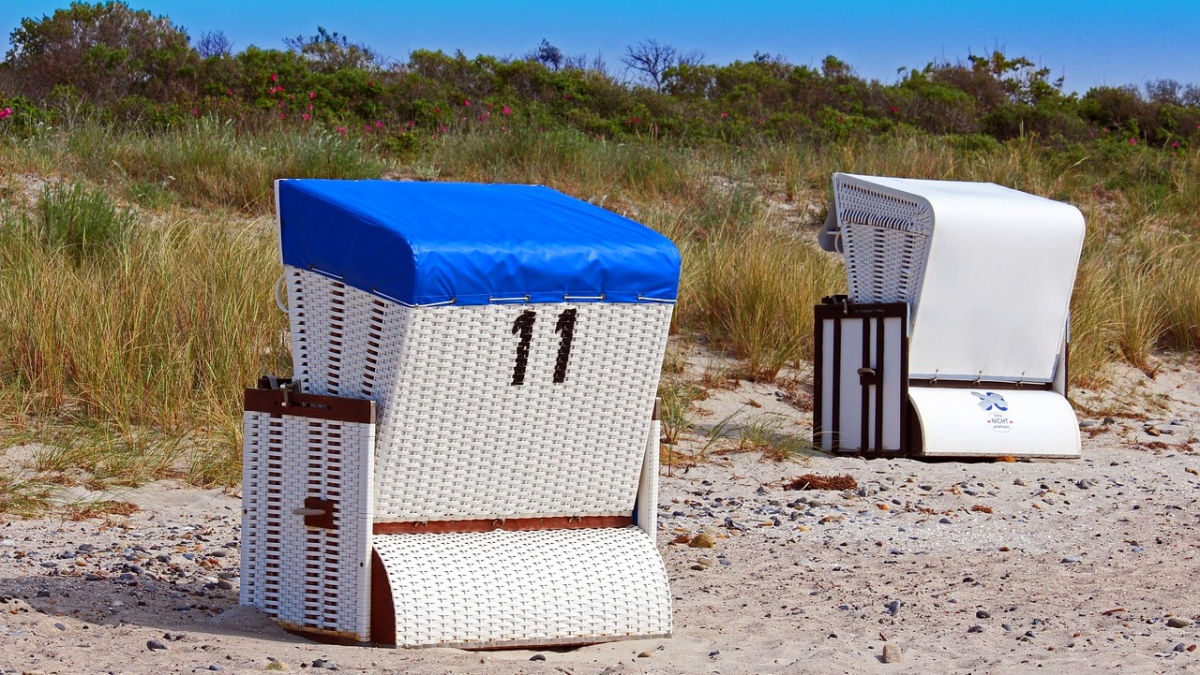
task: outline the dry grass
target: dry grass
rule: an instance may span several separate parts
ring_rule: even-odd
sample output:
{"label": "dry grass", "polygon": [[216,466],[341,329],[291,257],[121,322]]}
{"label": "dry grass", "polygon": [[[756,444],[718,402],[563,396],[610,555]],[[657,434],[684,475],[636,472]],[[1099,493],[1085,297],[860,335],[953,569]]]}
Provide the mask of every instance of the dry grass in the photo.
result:
{"label": "dry grass", "polygon": [[856,480],[851,475],[824,476],[813,474],[805,474],[790,480],[784,488],[791,490],[843,490],[854,489],[858,487]]}
{"label": "dry grass", "polygon": [[[353,141],[320,132],[237,133],[231,125],[203,118],[171,132],[134,133],[87,121],[22,140],[0,138],[0,162],[10,175],[0,185],[0,423],[19,432],[47,434],[46,428],[74,429],[82,441],[57,443],[39,459],[48,475],[75,465],[113,481],[124,475],[134,482],[177,472],[203,484],[227,484],[238,480],[240,390],[263,372],[288,370],[285,320],[270,300],[279,269],[273,235],[222,221],[215,207],[263,213],[270,208],[270,180],[280,176],[374,177],[392,171],[390,163]],[[1104,365],[1116,357],[1152,370],[1152,354],[1163,347],[1191,351],[1200,341],[1200,150],[1096,152],[1096,148],[1047,149],[1024,139],[983,148],[908,132],[825,145],[765,143],[756,147],[679,147],[651,140],[627,144],[599,142],[574,130],[515,129],[512,133],[449,134],[423,148],[397,173],[420,178],[543,183],[643,221],[675,240],[685,257],[674,331],[741,360],[737,375],[763,381],[811,357],[812,307],[821,296],[845,290],[840,260],[815,248],[808,215],[829,201],[831,172],[992,181],[1079,205],[1087,217],[1088,236],[1072,303],[1072,376],[1077,383],[1102,384]],[[690,425],[690,402],[703,394],[691,385],[664,381],[664,428],[672,441]],[[24,209],[15,172],[66,180]],[[153,226],[142,212],[116,208],[118,197],[156,212]],[[674,356],[666,367],[668,376],[683,373],[682,359]],[[79,178],[104,187],[97,191],[72,185]],[[175,204],[208,209],[191,217]]]}

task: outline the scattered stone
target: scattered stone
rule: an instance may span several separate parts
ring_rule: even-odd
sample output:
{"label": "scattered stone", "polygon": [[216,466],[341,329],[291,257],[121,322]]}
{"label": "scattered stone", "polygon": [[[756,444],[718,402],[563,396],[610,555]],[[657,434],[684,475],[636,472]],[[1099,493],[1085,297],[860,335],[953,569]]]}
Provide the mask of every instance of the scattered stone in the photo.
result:
{"label": "scattered stone", "polygon": [[1080,558],[1076,557],[1065,557],[1061,559],[1061,563],[1066,564],[1080,563]]}
{"label": "scattered stone", "polygon": [[220,666],[214,664],[207,666],[207,670],[217,672],[225,670]]}
{"label": "scattered stone", "polygon": [[712,534],[705,532],[701,532],[693,537],[688,543],[688,547],[699,548],[713,548],[715,544],[715,539]]}
{"label": "scattered stone", "polygon": [[643,651],[638,654],[638,658],[648,658],[652,657],[652,653],[649,651]]}
{"label": "scattered stone", "polygon": [[885,644],[882,653],[882,659],[883,663],[898,663],[902,661],[902,654],[899,646],[892,644]]}
{"label": "scattered stone", "polygon": [[969,627],[967,631],[969,633],[983,633],[983,626],[977,624]]}
{"label": "scattered stone", "polygon": [[288,665],[284,662],[277,660],[272,660],[265,668],[265,670],[270,671],[285,671],[289,670]]}
{"label": "scattered stone", "polygon": [[337,670],[340,668],[333,662],[324,658],[317,658],[311,664],[311,668],[320,669]]}
{"label": "scattered stone", "polygon": [[61,631],[65,631],[67,630],[66,626],[62,623],[57,621],[54,625],[55,628]]}
{"label": "scattered stone", "polygon": [[1175,616],[1167,618],[1167,626],[1174,628],[1184,628],[1192,626],[1193,622],[1190,620],[1179,617],[1173,617]]}
{"label": "scattered stone", "polygon": [[709,658],[714,658],[720,654],[720,650],[713,650],[708,653]]}
{"label": "scattered stone", "polygon": [[530,657],[529,661],[545,661],[546,659],[545,655],[541,653],[536,653]]}
{"label": "scattered stone", "polygon": [[900,600],[896,599],[886,604],[885,608],[888,614],[892,616],[896,616],[903,604]]}
{"label": "scattered stone", "polygon": [[1082,428],[1087,428],[1097,426],[1098,422],[1094,420],[1086,419],[1080,422],[1079,426]]}
{"label": "scattered stone", "polygon": [[1179,643],[1174,646],[1173,651],[1178,652],[1182,652],[1186,650],[1186,646],[1182,643]]}
{"label": "scattered stone", "polygon": [[222,579],[217,582],[217,587],[223,590],[231,590],[235,587],[231,582],[227,580]]}
{"label": "scattered stone", "polygon": [[981,619],[987,619],[991,617],[990,613],[984,610],[978,610],[976,613],[976,618]]}
{"label": "scattered stone", "polygon": [[169,648],[167,646],[158,640],[152,639],[146,642],[146,646],[148,650],[153,651],[163,650],[167,650]]}

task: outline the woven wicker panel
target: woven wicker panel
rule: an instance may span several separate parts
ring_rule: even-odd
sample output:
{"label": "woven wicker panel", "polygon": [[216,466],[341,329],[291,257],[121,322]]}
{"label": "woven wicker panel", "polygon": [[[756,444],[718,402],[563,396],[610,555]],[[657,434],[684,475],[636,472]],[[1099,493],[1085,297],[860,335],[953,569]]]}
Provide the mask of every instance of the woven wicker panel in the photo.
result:
{"label": "woven wicker panel", "polygon": [[460,646],[467,647],[590,642],[617,638],[665,636],[671,632],[671,600],[664,565],[651,539],[638,528],[593,529],[453,534],[375,535],[374,546],[386,569],[395,607],[397,644],[403,646]]}
{"label": "woven wicker panel", "polygon": [[389,302],[314,273],[292,269],[289,277],[295,369],[312,392],[374,398],[379,410],[375,475],[376,518],[405,521],[629,514],[634,504],[648,426],[672,312],[670,304],[561,303],[409,308]]}
{"label": "woven wicker panel", "polygon": [[[373,425],[282,416],[247,411],[244,415],[242,574],[241,604],[254,605],[287,627],[361,641],[368,640],[369,592],[369,546]],[[336,503],[332,528],[305,527],[304,516],[293,513],[311,496]]]}
{"label": "woven wicker panel", "polygon": [[917,298],[926,262],[932,226],[932,214],[919,203],[839,179],[835,184],[838,216],[843,238],[850,299],[856,303],[889,302],[914,302]]}

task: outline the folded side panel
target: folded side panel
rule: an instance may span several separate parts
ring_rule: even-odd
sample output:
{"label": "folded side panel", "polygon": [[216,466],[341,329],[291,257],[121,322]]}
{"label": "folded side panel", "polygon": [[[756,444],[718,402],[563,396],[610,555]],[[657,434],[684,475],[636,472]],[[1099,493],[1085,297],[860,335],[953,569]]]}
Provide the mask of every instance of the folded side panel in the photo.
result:
{"label": "folded side panel", "polygon": [[816,346],[814,420],[814,444],[831,452],[853,454],[898,454],[906,451],[907,432],[906,395],[907,380],[906,339],[906,305],[902,303],[886,303],[859,305],[834,301],[817,305],[815,312]]}
{"label": "folded side panel", "polygon": [[[245,417],[242,561],[241,603],[258,607],[288,629],[343,640],[368,641],[368,605],[371,513],[371,457],[374,445],[373,403],[366,401],[294,394],[287,401],[282,391],[248,390]],[[351,419],[329,419],[349,410]]]}
{"label": "folded side panel", "polygon": [[1004,456],[1078,457],[1080,453],[1080,434],[1075,413],[1065,398],[1054,391],[1003,390],[989,389],[909,387],[908,393],[918,419],[922,436],[922,454],[928,456]]}

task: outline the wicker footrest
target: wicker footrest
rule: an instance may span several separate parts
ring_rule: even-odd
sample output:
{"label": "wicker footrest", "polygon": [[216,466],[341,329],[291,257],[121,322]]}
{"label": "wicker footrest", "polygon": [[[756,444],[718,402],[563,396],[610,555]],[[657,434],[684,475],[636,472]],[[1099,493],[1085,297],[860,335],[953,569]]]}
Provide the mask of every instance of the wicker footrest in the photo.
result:
{"label": "wicker footrest", "polygon": [[[388,584],[395,620],[394,643],[401,646],[491,647],[585,643],[624,638],[667,636],[671,630],[671,600],[664,564],[652,540],[640,528],[618,528],[469,533],[374,535],[373,547],[385,574],[377,574],[374,585]],[[388,643],[389,627],[379,625],[380,613],[372,613],[374,639]]]}

